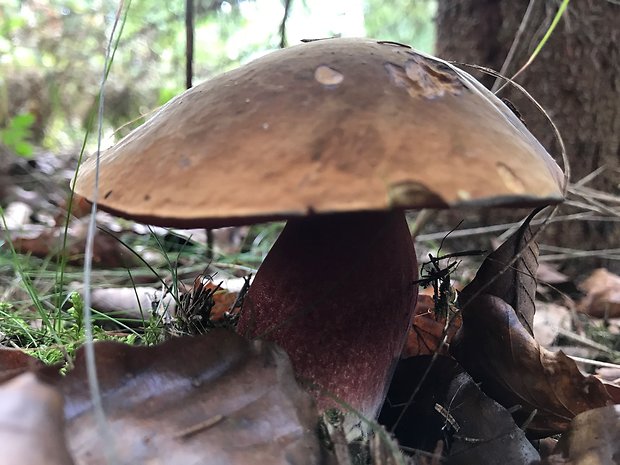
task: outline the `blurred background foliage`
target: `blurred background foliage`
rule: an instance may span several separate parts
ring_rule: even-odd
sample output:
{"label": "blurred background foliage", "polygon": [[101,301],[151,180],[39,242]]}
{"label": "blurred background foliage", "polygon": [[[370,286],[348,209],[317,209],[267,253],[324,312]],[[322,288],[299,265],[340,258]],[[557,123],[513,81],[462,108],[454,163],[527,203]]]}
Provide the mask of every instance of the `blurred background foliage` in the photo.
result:
{"label": "blurred background foliage", "polygon": [[[80,144],[98,93],[107,38],[115,18],[118,1],[109,0],[4,0],[0,5],[0,141],[20,155],[27,156],[32,153],[32,145],[54,151],[71,150]],[[185,0],[162,2],[150,0],[134,0],[129,10],[106,88],[106,135],[123,136],[153,110],[183,90],[185,67]],[[292,0],[286,27],[288,44],[298,43],[300,39],[334,36],[368,36],[399,41],[429,52],[433,49],[435,34],[433,20],[437,7],[436,0]],[[195,0],[195,36],[194,83],[198,82],[278,47],[281,41],[280,28],[285,9],[285,0]]]}

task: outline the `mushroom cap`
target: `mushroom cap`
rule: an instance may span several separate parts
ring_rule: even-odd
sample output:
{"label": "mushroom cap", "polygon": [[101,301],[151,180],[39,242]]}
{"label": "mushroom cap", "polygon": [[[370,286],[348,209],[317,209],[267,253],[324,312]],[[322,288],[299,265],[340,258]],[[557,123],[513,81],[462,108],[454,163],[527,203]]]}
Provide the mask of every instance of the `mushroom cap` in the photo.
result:
{"label": "mushroom cap", "polygon": [[[562,170],[509,108],[467,73],[439,59],[418,52],[405,45],[368,39],[328,39],[313,41],[274,52],[186,91],[162,107],[152,118],[100,156],[99,204],[103,209],[147,223],[160,225],[218,227],[322,213],[437,207],[476,206],[536,206],[562,201]],[[86,198],[92,198],[95,175],[95,157],[89,159],[82,165],[75,191]]]}

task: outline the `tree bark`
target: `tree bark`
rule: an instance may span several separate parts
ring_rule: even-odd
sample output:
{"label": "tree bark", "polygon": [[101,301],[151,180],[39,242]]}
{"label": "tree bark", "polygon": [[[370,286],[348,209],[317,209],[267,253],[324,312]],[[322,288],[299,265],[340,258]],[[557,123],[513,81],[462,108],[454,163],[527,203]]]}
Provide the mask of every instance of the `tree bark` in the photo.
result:
{"label": "tree bark", "polygon": [[[545,109],[558,127],[565,142],[572,173],[572,182],[576,182],[603,165],[604,172],[585,185],[616,196],[620,194],[620,5],[604,0],[572,0],[551,37],[531,66],[516,79]],[[530,13],[504,75],[511,76],[525,63],[544,35],[558,9],[560,1],[546,0],[517,1],[511,0],[440,0],[437,18],[437,54],[445,59],[477,64],[500,71],[530,3]],[[620,247],[620,227],[618,222],[608,221],[570,221],[553,225],[546,234],[545,240],[558,246],[590,250]],[[521,113],[528,127],[550,152],[559,158],[560,151],[549,123],[525,96],[508,86],[498,95],[509,99]],[[618,271],[620,261],[600,258],[586,261],[574,259],[568,266],[606,266]],[[491,88],[496,78],[478,75],[484,84]],[[575,211],[562,206],[562,212]]]}

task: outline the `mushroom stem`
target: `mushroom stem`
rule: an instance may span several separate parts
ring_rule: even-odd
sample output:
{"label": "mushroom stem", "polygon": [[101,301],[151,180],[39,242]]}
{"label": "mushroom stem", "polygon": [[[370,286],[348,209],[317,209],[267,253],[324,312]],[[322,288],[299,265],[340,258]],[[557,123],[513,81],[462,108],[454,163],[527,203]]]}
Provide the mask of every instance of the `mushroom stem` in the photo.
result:
{"label": "mushroom stem", "polygon": [[413,282],[417,277],[417,267],[413,245],[403,211],[323,215],[290,220],[261,266],[245,300],[237,331],[248,337],[275,341],[288,352],[299,379],[312,387],[321,409],[338,405],[329,396],[335,397],[351,405],[368,417],[374,417],[383,402],[391,375],[404,343],[418,291]]}

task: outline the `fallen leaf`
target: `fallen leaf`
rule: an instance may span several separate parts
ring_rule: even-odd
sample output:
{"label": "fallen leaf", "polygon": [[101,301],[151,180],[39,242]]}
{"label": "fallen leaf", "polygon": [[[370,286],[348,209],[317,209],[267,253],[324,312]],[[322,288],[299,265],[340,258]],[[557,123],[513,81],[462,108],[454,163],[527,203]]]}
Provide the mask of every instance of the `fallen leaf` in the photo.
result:
{"label": "fallen leaf", "polygon": [[51,375],[64,395],[69,448],[77,464],[97,465],[105,463],[104,451],[113,448],[121,464],[137,463],[178,464],[320,464],[320,452],[315,429],[319,415],[310,396],[295,383],[289,359],[283,351],[272,344],[258,341],[249,342],[234,333],[222,330],[215,330],[203,336],[174,338],[160,345],[149,347],[136,347],[110,342],[95,343],[97,371],[110,434],[110,443],[103,443],[102,435],[94,418],[83,351],[78,351],[74,369],[65,376]]}
{"label": "fallen leaf", "polygon": [[[14,233],[11,237],[15,250],[19,253],[32,255],[37,257],[44,258],[61,253],[68,259],[70,263],[78,265],[83,263],[83,258],[87,234],[87,223],[83,219],[75,222],[68,231],[68,244],[67,248],[62,248],[62,228],[47,228],[24,233]],[[136,257],[111,235],[96,231],[93,247],[93,262],[94,266],[105,268],[112,268],[131,267],[138,264]]]}
{"label": "fallen leaf", "polygon": [[[533,235],[529,225],[530,221],[541,209],[537,209],[528,216],[518,230],[512,235],[498,248],[487,256],[471,283],[463,289],[459,296],[459,302],[461,307],[465,312],[471,300],[483,293],[492,295],[500,298],[514,308],[519,319],[530,335],[533,335],[533,319],[535,311],[536,276],[539,250],[537,243],[532,240]],[[517,255],[516,263],[510,264]]]}
{"label": "fallen leaf", "polygon": [[[213,305],[210,311],[210,317],[212,321],[222,321],[226,312],[232,308],[238,296],[238,292],[231,292],[221,286],[219,282],[215,282],[210,278],[206,281],[203,279],[200,283],[200,285],[204,291],[213,291]],[[184,293],[185,294],[191,293],[197,285],[195,280],[194,286],[185,286]]]}
{"label": "fallen leaf", "polygon": [[541,457],[543,463],[545,463],[545,459],[551,455],[552,455],[554,451],[558,441],[555,437],[548,437],[547,438],[543,438],[536,441],[536,447]]}
{"label": "fallen leaf", "polygon": [[603,381],[603,384],[614,404],[620,404],[620,386],[617,382],[611,383]]}
{"label": "fallen leaf", "polygon": [[3,212],[4,222],[8,230],[16,230],[21,228],[25,225],[31,223],[30,218],[33,213],[33,209],[27,204],[23,202],[16,201],[10,203]]}
{"label": "fallen leaf", "polygon": [[110,315],[120,318],[128,318],[138,320],[148,320],[154,309],[159,307],[164,308],[174,314],[176,304],[171,294],[167,293],[163,294],[161,289],[157,289],[152,287],[126,287],[124,288],[100,288],[91,290],[91,306],[98,311]]}
{"label": "fallen leaf", "polygon": [[577,310],[579,311],[598,318],[615,318],[620,317],[620,276],[614,274],[603,268],[599,268],[592,273],[585,281],[581,283],[580,288],[587,295],[578,303]]}
{"label": "fallen leaf", "polygon": [[620,463],[620,405],[608,406],[587,411],[576,416],[573,420],[568,431],[562,435],[554,452],[543,464],[563,463],[573,465],[612,465]]}
{"label": "fallen leaf", "polygon": [[[518,428],[508,411],[483,393],[472,379],[454,360],[447,357],[420,356],[401,360],[398,365],[384,405],[378,421],[395,434],[400,444],[408,450],[435,452],[438,440],[444,443],[443,450],[447,456],[447,463],[453,465],[483,464],[488,465],[527,464],[539,459],[538,453],[526,438],[524,432]],[[402,410],[407,407],[403,415]]]}
{"label": "fallen leaf", "polygon": [[600,380],[592,376],[583,376],[579,371],[576,364],[561,351],[554,353],[542,348],[523,326],[514,309],[500,298],[490,295],[482,295],[472,300],[463,315],[463,323],[452,342],[451,353],[475,380],[481,383],[482,391],[509,409],[519,407],[514,414],[517,423],[522,424],[533,415],[527,427],[528,433],[534,437],[542,437],[565,431],[575,415],[587,410],[603,406],[612,401]]}
{"label": "fallen leaf", "polygon": [[[92,210],[92,205],[86,198],[76,195],[75,194],[73,200],[71,204],[71,214],[77,218],[82,218],[91,214]],[[58,215],[57,224],[63,224],[64,219],[61,215],[66,214],[65,210]],[[66,210],[66,201],[63,204],[64,209]]]}
{"label": "fallen leaf", "polygon": [[568,282],[570,279],[568,276],[562,273],[554,266],[548,263],[542,263],[538,265],[536,273],[536,277],[538,281],[548,284],[559,284]]}
{"label": "fallen leaf", "polygon": [[547,347],[553,344],[562,329],[567,330],[571,330],[571,312],[565,307],[552,303],[536,302],[536,312],[533,321],[534,336],[536,340],[540,344]]}
{"label": "fallen leaf", "polygon": [[[446,325],[446,319],[437,317],[433,309],[435,305],[432,296],[425,294],[420,294],[411,319],[411,324],[403,352],[401,356],[403,358],[432,354],[439,350]],[[447,329],[446,345],[443,346],[441,353],[446,354],[451,340],[460,326],[461,322],[460,316],[453,316]]]}
{"label": "fallen leaf", "polygon": [[2,464],[21,465],[72,465],[73,461],[67,450],[64,434],[63,403],[62,396],[57,389],[40,381],[33,373],[24,373],[0,385],[0,460]]}
{"label": "fallen leaf", "polygon": [[43,366],[43,363],[39,360],[29,355],[20,349],[0,347],[0,382],[15,377],[26,371],[29,371],[37,368]]}

